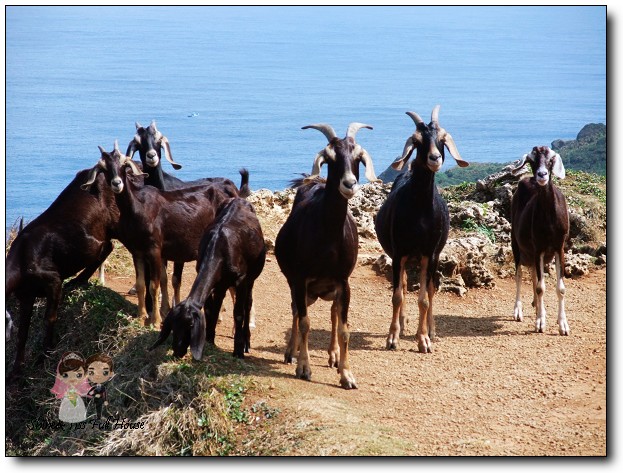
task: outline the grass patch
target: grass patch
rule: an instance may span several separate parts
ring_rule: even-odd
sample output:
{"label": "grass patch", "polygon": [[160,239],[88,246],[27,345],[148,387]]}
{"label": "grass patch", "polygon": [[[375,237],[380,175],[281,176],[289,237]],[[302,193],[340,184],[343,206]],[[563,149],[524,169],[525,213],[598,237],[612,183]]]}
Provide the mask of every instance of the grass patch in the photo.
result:
{"label": "grass patch", "polygon": [[[246,398],[251,392],[255,397],[262,388],[250,377],[258,368],[232,356],[229,351],[207,346],[202,362],[193,361],[190,355],[180,360],[172,358],[168,344],[152,352],[147,351],[159,334],[154,330],[139,326],[133,316],[137,308],[113,291],[96,284],[66,292],[62,301],[56,331],[60,336],[55,351],[39,363],[34,362],[42,351],[44,304],[38,304],[33,315],[24,368],[24,375],[18,383],[8,386],[6,392],[6,453],[11,456],[127,455],[166,456],[258,454],[242,444],[252,423],[255,438],[264,438],[261,452],[272,453],[270,432],[279,413],[264,400],[249,403]],[[60,401],[51,394],[57,362],[65,351],[78,351],[86,357],[97,352],[105,352],[112,356],[116,375],[107,385],[109,404],[104,415],[112,418],[110,425],[88,418],[86,425],[61,423],[58,419]],[[7,344],[7,370],[11,368],[15,347],[13,341]],[[94,414],[94,407],[87,404],[87,414]]]}

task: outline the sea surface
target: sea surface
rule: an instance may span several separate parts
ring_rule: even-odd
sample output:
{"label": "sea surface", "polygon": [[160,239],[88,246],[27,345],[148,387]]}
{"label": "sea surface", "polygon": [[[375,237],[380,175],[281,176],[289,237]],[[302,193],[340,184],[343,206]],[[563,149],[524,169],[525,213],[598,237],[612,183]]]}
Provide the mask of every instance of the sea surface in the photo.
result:
{"label": "sea surface", "polygon": [[[249,168],[252,188],[284,189],[299,173],[309,172],[316,153],[326,145],[326,138],[317,130],[300,130],[303,125],[328,122],[343,137],[350,122],[365,122],[375,128],[358,132],[357,140],[371,154],[378,175],[400,154],[415,125],[405,112],[414,110],[428,122],[433,106],[441,104],[440,124],[451,133],[464,160],[471,162],[507,162],[517,159],[536,145],[548,145],[555,139],[573,139],[586,123],[606,123],[606,6],[501,7],[121,7],[40,7],[6,6],[6,66],[5,229],[22,217],[30,221],[45,210],[80,169],[93,167],[99,159],[98,144],[110,151],[116,139],[123,152],[135,133],[135,121],[147,126],[153,119],[170,142],[173,156],[184,168],[175,172],[165,160],[164,169],[182,179],[224,175],[239,183],[238,168]],[[448,152],[444,169],[456,165]]]}

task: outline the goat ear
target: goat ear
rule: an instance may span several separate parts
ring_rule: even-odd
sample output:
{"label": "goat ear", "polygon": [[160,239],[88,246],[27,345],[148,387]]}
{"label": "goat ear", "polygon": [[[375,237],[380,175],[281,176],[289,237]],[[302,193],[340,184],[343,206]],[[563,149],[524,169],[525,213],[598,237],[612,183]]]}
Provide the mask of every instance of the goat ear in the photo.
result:
{"label": "goat ear", "polygon": [[172,317],[170,312],[166,317],[163,323],[161,331],[158,339],[147,351],[151,351],[166,341],[172,329]]}
{"label": "goat ear", "polygon": [[565,170],[561,157],[557,152],[553,157],[553,162],[552,173],[557,177],[561,179],[565,179]]}
{"label": "goat ear", "polygon": [[377,178],[375,172],[373,164],[371,157],[366,150],[360,147],[359,160],[366,168],[365,175],[369,182],[383,182]]}
{"label": "goat ear", "polygon": [[320,175],[321,170],[321,166],[326,163],[326,148],[319,152],[318,152],[314,160],[310,177],[312,177]]}
{"label": "goat ear", "polygon": [[164,135],[161,135],[160,141],[164,147],[165,158],[170,162],[174,169],[179,170],[182,166],[175,162],[172,158],[169,141],[168,140]]}
{"label": "goat ear", "polygon": [[526,165],[528,161],[531,161],[531,157],[529,154],[525,154],[521,159],[521,160],[517,166],[511,170],[511,175],[516,176],[523,173],[522,168]]}
{"label": "goat ear", "polygon": [[198,361],[201,360],[204,346],[206,341],[206,319],[204,313],[200,310],[193,313],[194,322],[191,331],[191,339],[190,346],[193,359]]}
{"label": "goat ear", "polygon": [[132,160],[129,156],[123,156],[120,161],[120,165],[128,165],[131,169],[134,175],[139,176],[141,176],[146,177],[150,175],[142,172]]}
{"label": "goat ear", "polygon": [[392,168],[398,171],[402,170],[402,169],[411,156],[414,149],[415,148],[414,137],[410,136],[407,140],[404,147],[403,151],[402,156],[396,159],[391,165]]}
{"label": "goat ear", "polygon": [[[457,163],[458,167],[465,167],[469,166],[469,163],[462,159],[459,153],[455,143],[451,135],[443,129],[441,130],[442,136],[442,141],[444,145],[448,150]],[[433,112],[438,111],[439,106],[437,106]]]}

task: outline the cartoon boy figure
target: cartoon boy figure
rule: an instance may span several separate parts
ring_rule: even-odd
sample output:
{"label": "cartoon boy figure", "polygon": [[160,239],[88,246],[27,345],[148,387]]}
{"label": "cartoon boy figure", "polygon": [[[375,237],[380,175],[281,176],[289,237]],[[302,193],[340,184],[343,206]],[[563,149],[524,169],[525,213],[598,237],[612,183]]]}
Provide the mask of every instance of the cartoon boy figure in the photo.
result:
{"label": "cartoon boy figure", "polygon": [[86,395],[94,399],[97,413],[97,419],[101,419],[102,415],[103,406],[107,406],[108,402],[106,388],[104,384],[114,377],[112,358],[104,353],[100,353],[91,356],[87,359],[85,364],[87,368],[87,377],[91,385],[91,388]]}

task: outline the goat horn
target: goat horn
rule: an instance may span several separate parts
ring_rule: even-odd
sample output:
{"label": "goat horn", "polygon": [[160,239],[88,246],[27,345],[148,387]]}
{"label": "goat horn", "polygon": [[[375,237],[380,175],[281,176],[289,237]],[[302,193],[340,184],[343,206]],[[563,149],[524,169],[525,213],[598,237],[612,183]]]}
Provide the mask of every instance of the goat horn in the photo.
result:
{"label": "goat horn", "polygon": [[408,111],[409,112],[406,112],[407,115],[412,118],[412,119],[416,125],[416,126],[420,124],[425,125],[424,121],[421,118],[417,113]]}
{"label": "goat horn", "polygon": [[369,125],[364,124],[362,123],[354,122],[350,124],[349,124],[346,135],[347,139],[349,137],[355,139],[355,136],[358,131],[362,128],[373,129],[373,127]]}
{"label": "goat horn", "polygon": [[119,151],[118,142],[118,140],[115,140],[114,145],[114,150]]}
{"label": "goat horn", "polygon": [[337,136],[334,130],[330,125],[326,124],[313,124],[306,126],[302,127],[302,129],[308,129],[310,128],[318,130],[322,132],[325,136],[329,142],[333,139],[338,137]]}
{"label": "goat horn", "polygon": [[132,160],[132,159],[127,156],[122,156],[120,160],[120,165],[128,165],[131,169],[134,175],[139,176],[147,177],[148,175],[147,173],[143,173],[138,167]]}
{"label": "goat horn", "polygon": [[174,169],[179,170],[182,166],[175,162],[172,158],[171,154],[170,145],[167,138],[163,135],[162,136],[160,140],[160,141],[164,146],[164,150],[165,158],[170,162]]}
{"label": "goat horn", "polygon": [[455,143],[452,137],[443,127],[440,131],[440,136],[441,134],[440,140],[442,141],[457,163],[459,167],[465,167],[469,166],[469,163],[462,159],[459,153]]}
{"label": "goat horn", "polygon": [[431,114],[431,122],[433,123],[437,123],[438,125],[438,121],[439,115],[440,105],[436,105],[433,110]]}
{"label": "goat horn", "polygon": [[98,145],[98,149],[99,149],[101,154],[105,154],[106,153],[105,149],[101,146]]}
{"label": "goat horn", "polygon": [[390,166],[394,169],[400,171],[408,160],[412,153],[415,146],[413,135],[407,139],[403,151],[402,156],[396,159]]}
{"label": "goat horn", "polygon": [[139,128],[143,128],[141,124],[139,122],[135,122],[135,126],[138,131]]}

